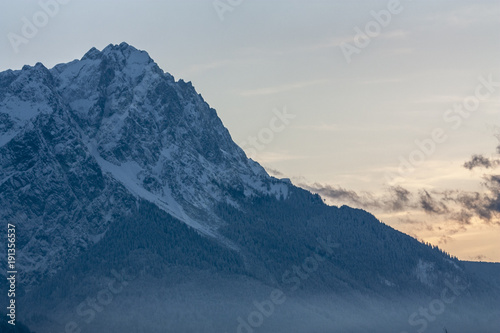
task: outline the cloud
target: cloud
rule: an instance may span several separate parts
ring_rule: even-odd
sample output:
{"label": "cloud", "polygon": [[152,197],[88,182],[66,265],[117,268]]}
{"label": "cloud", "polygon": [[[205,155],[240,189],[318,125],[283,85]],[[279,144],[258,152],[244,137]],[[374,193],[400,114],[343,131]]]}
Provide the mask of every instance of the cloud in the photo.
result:
{"label": "cloud", "polygon": [[[465,162],[463,166],[468,169],[471,170],[477,167],[492,168],[496,167],[500,164],[499,160],[490,159],[485,157],[481,155],[473,155],[470,161]],[[500,145],[498,148],[497,146],[497,152],[500,148]]]}
{"label": "cloud", "polygon": [[471,259],[475,261],[486,261],[490,259],[486,256],[481,254],[478,255],[469,257]]}
{"label": "cloud", "polygon": [[[500,175],[483,176],[484,181],[485,193],[456,190],[429,191],[425,189],[418,190],[415,194],[400,186],[388,187],[381,196],[368,192],[358,192],[338,186],[334,186],[326,184],[298,184],[304,188],[318,194],[335,202],[350,205],[364,209],[375,209],[386,213],[419,211],[429,215],[442,216],[448,220],[457,222],[460,227],[471,224],[474,217],[484,222],[500,224]],[[411,220],[412,224],[416,222]],[[403,222],[407,221],[399,219]]]}
{"label": "cloud", "polygon": [[411,201],[412,193],[400,186],[395,186],[389,187],[384,195],[380,196],[376,196],[369,192],[362,192],[358,194],[357,192],[343,188],[339,186],[335,187],[330,185],[315,184],[299,184],[299,186],[321,195],[335,201],[340,201],[366,209],[371,209],[375,208],[380,210],[394,212],[403,211],[416,206]]}
{"label": "cloud", "polygon": [[300,125],[294,126],[294,128],[303,130],[314,131],[341,131],[346,130],[346,126],[343,126],[339,124],[333,124],[335,123],[330,124],[322,123],[324,124],[314,125]]}
{"label": "cloud", "polygon": [[395,30],[389,31],[381,35],[381,38],[390,39],[404,39],[409,37],[410,33],[410,31],[406,30],[399,29]]}
{"label": "cloud", "polygon": [[[454,221],[457,228],[464,228],[475,220],[482,221],[486,223],[494,223],[500,225],[500,174],[483,174],[482,179],[483,191],[464,191],[459,189],[435,190],[420,189],[412,192],[401,186],[392,186],[387,188],[379,195],[368,192],[358,192],[338,186],[317,183],[311,184],[300,183],[299,186],[316,193],[331,200],[337,204],[345,204],[368,210],[372,209],[391,214],[397,212],[421,212],[429,215],[440,216],[449,221]],[[464,162],[464,167],[471,170],[477,167],[482,167],[488,169],[493,169],[500,164],[499,160],[485,158],[481,155],[473,155],[470,161]],[[408,214],[406,219],[399,218],[400,222],[425,225],[424,221],[418,222],[410,219]],[[450,239],[444,238],[439,242],[446,243]],[[500,131],[498,137],[500,141]],[[496,149],[500,149],[500,144]]]}
{"label": "cloud", "polygon": [[369,85],[372,84],[376,85],[388,83],[400,83],[405,81],[408,79],[401,77],[393,77],[391,78],[385,78],[369,79],[363,80],[358,83],[361,84],[365,84]]}
{"label": "cloud", "polygon": [[447,244],[448,242],[453,240],[453,238],[447,235],[442,235],[440,239],[439,240],[439,244]]}
{"label": "cloud", "polygon": [[410,126],[400,125],[402,124],[396,125],[386,124],[379,126],[352,124],[330,123],[324,123],[322,124],[303,124],[293,125],[293,128],[302,130],[311,131],[334,132],[351,132],[356,131],[369,132],[383,132],[399,130],[404,129],[411,130]]}
{"label": "cloud", "polygon": [[345,201],[351,203],[355,203],[359,204],[362,203],[367,204],[367,200],[359,196],[355,191],[349,190],[339,187],[335,187],[328,185],[322,185],[318,183],[315,183],[311,185],[305,184],[299,184],[299,186],[311,191],[335,200],[340,200]]}
{"label": "cloud", "polygon": [[257,151],[252,154],[246,151],[249,157],[254,160],[259,162],[261,165],[264,164],[274,163],[283,161],[298,160],[302,159],[309,158],[309,156],[300,155],[296,155],[289,153],[285,151],[281,152],[261,151]]}
{"label": "cloud", "polygon": [[470,219],[472,216],[476,216],[483,220],[488,221],[492,219],[493,215],[489,208],[490,196],[476,192],[470,193],[461,193],[456,196],[453,200],[462,207],[462,212],[461,210],[462,217],[461,221],[465,223],[470,223]]}
{"label": "cloud", "polygon": [[[484,174],[483,177],[484,182],[481,184],[488,190],[483,193],[476,192],[468,193],[463,192],[456,195],[454,199],[463,209],[460,213],[459,217],[461,217],[463,221],[470,221],[471,216],[476,216],[484,221],[500,224],[499,218],[500,214],[500,175],[494,174]],[[493,169],[500,165],[500,160],[496,159],[487,158],[481,155],[473,155],[470,161],[464,162],[464,167],[471,170],[477,167],[482,167],[488,169]],[[500,131],[497,130],[494,135],[500,142]],[[496,148],[496,152],[500,154],[500,143]]]}
{"label": "cloud", "polygon": [[470,29],[476,26],[483,26],[489,23],[497,24],[499,20],[497,6],[495,2],[489,3],[468,4],[452,11],[440,13],[434,13],[427,16],[427,19],[436,22],[444,22],[449,28]]}
{"label": "cloud", "polygon": [[426,213],[431,214],[443,214],[448,212],[449,210],[445,203],[443,201],[434,199],[434,198],[429,192],[425,190],[421,190],[419,194],[419,202],[420,206]]}
{"label": "cloud", "polygon": [[256,58],[244,57],[238,57],[233,59],[229,58],[225,59],[221,59],[209,62],[194,64],[192,64],[183,71],[185,75],[197,75],[205,73],[205,72],[217,69],[221,70],[222,69],[229,69],[236,66],[247,65],[256,63]]}
{"label": "cloud", "polygon": [[246,96],[255,96],[268,95],[280,93],[303,88],[316,85],[323,84],[329,81],[329,79],[318,79],[320,80],[315,80],[298,82],[289,84],[285,84],[271,87],[267,87],[241,91],[239,95]]}
{"label": "cloud", "polygon": [[491,194],[488,198],[488,203],[487,207],[491,210],[495,212],[500,212],[500,175],[491,175],[489,176],[485,176],[486,181],[485,186],[489,189]]}
{"label": "cloud", "polygon": [[405,209],[410,206],[410,201],[412,194],[406,189],[400,186],[393,186],[389,188],[390,200],[385,200],[385,205],[391,208],[392,211],[401,211]]}
{"label": "cloud", "polygon": [[451,214],[451,218],[456,221],[462,224],[470,224],[471,222],[471,218],[475,215],[465,209],[460,209],[460,210]]}
{"label": "cloud", "polygon": [[270,174],[274,176],[281,177],[285,176],[284,175],[282,172],[276,169],[271,168],[266,166],[267,167],[264,167],[266,171]]}

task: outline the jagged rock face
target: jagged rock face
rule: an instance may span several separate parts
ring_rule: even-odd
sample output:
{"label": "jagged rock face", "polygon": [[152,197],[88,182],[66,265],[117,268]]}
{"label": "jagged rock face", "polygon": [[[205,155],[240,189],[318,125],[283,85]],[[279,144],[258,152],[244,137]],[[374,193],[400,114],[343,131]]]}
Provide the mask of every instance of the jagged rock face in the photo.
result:
{"label": "jagged rock face", "polygon": [[190,84],[181,80],[176,83],[172,76],[162,72],[147,54],[124,43],[118,46],[109,46],[101,52],[92,49],[79,61],[55,67],[52,72],[56,79],[57,88],[79,125],[90,149],[106,161],[118,166],[126,165],[136,179],[137,185],[161,198],[171,196],[199,208],[209,208],[212,199],[221,200],[228,196],[227,190],[239,191],[246,195],[256,192],[265,193],[274,191],[278,195],[286,195],[286,186],[281,182],[272,190],[268,188],[273,181],[258,164],[248,160],[243,152],[232,140],[228,132],[216,114]]}
{"label": "jagged rock face", "polygon": [[188,82],[177,81],[169,74],[162,71],[147,53],[124,44],[107,46],[103,51],[92,49],[80,60],[58,65],[49,70],[39,63],[32,67],[26,66],[21,70],[0,72],[0,221],[16,223],[19,227],[22,271],[26,279],[34,283],[42,277],[57,271],[64,261],[96,242],[106,232],[108,224],[126,214],[139,198],[146,199],[203,233],[218,238],[217,228],[224,223],[211,213],[211,207],[220,202],[229,203],[236,206],[239,198],[260,194],[270,194],[279,197],[287,197],[288,183],[269,177],[262,167],[247,158],[244,153],[234,142],[216,114]]}

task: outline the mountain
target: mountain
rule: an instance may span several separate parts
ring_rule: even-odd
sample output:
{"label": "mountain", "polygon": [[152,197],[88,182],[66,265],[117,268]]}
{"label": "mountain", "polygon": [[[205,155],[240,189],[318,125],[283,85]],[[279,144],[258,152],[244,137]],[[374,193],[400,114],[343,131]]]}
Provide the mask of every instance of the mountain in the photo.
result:
{"label": "mountain", "polygon": [[[462,262],[435,247],[426,245],[384,224],[364,210],[324,205],[320,197],[293,185],[289,180],[273,178],[234,143],[218,116],[191,85],[162,71],[147,53],[125,43],[87,52],[81,59],[47,69],[42,63],[0,73],[0,219],[5,231],[8,223],[16,225],[16,252],[18,275],[18,318],[34,332],[321,332],[441,331],[445,325],[450,332],[495,332],[499,322],[499,287],[490,276],[499,270],[484,269]],[[1,246],[0,255],[6,257],[6,246]]]}

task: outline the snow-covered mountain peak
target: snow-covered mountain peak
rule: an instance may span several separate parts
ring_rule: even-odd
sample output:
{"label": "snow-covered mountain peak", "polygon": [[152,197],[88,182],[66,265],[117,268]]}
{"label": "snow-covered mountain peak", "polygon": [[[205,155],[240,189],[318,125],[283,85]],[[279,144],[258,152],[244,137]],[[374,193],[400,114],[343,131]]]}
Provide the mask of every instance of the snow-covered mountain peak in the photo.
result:
{"label": "snow-covered mountain peak", "polygon": [[139,66],[145,66],[151,62],[153,62],[149,55],[146,51],[136,49],[136,48],[124,42],[120,44],[110,44],[101,51],[94,47],[91,48],[81,59],[82,61],[87,60],[92,60],[99,59],[103,57],[111,57],[120,62],[124,63],[130,63],[135,64]]}
{"label": "snow-covered mountain peak", "polygon": [[[76,251],[97,239],[107,228],[107,223],[116,219],[117,211],[127,212],[133,200],[144,199],[204,234],[226,242],[217,230],[227,222],[220,219],[214,211],[218,205],[229,204],[236,207],[246,198],[269,195],[280,199],[288,197],[290,183],[269,176],[261,166],[247,158],[243,150],[236,145],[214,109],[209,106],[190,84],[180,80],[176,82],[172,76],[163,72],[147,53],[124,43],[108,46],[102,51],[93,48],[80,60],[58,65],[49,70],[40,63],[19,70],[0,72],[0,207],[12,207],[7,210],[0,210],[0,220],[15,220],[27,228],[23,231],[31,240],[33,249],[43,247],[43,240],[48,231],[57,229],[61,245],[58,251],[68,246]],[[51,257],[52,266],[44,268],[44,272],[55,270],[61,262]],[[26,272],[40,270],[37,263],[24,268]],[[73,232],[74,228],[81,230],[76,237]]]}

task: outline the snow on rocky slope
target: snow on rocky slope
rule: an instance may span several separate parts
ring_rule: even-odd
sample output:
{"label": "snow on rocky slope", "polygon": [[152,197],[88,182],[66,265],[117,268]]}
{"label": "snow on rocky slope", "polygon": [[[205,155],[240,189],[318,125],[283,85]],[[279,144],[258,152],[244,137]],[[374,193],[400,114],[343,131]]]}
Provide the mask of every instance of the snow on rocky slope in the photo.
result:
{"label": "snow on rocky slope", "polygon": [[22,254],[26,259],[22,272],[34,281],[41,276],[55,272],[68,256],[72,257],[100,239],[114,219],[125,213],[138,197],[146,199],[203,234],[218,238],[231,246],[216,230],[224,223],[210,212],[215,203],[224,202],[236,205],[238,197],[267,194],[282,198],[287,196],[289,183],[269,176],[261,166],[246,157],[244,152],[233,142],[229,133],[216,114],[188,82],[174,80],[173,76],[163,72],[147,53],[124,43],[108,46],[101,51],[93,48],[80,59],[48,69],[38,62],[34,67],[26,66],[21,70],[0,72],[0,220],[17,223],[20,227]]}

